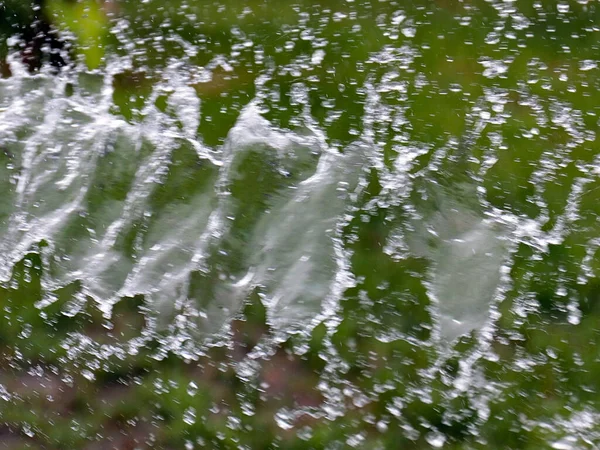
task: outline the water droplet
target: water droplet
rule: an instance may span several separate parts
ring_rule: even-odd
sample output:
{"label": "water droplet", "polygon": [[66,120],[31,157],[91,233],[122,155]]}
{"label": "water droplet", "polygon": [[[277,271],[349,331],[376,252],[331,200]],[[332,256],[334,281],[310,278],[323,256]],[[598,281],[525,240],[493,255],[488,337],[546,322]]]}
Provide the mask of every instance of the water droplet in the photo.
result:
{"label": "water droplet", "polygon": [[313,54],[311,58],[311,61],[312,65],[319,65],[323,62],[325,55],[325,51],[321,49],[317,49]]}
{"label": "water droplet", "polygon": [[556,450],[574,450],[578,448],[577,443],[577,439],[574,437],[569,436],[553,443],[551,447]]}
{"label": "water droplet", "polygon": [[416,28],[414,27],[403,27],[401,31],[404,36],[408,38],[413,38],[416,34]]}
{"label": "water droplet", "polygon": [[280,410],[276,413],[274,417],[276,423],[281,429],[286,430],[293,428],[295,419],[291,412],[284,408]]}
{"label": "water droplet", "polygon": [[4,385],[0,384],[0,400],[6,402],[10,401],[12,397]]}
{"label": "water droplet", "polygon": [[250,402],[242,401],[240,405],[241,411],[244,415],[249,416],[253,416],[256,412],[254,407]]}
{"label": "water droplet", "polygon": [[81,375],[89,381],[93,381],[95,380],[95,376],[93,372],[87,369],[84,369],[81,371]]}
{"label": "water droplet", "polygon": [[196,421],[196,412],[195,408],[192,407],[188,407],[184,412],[183,416],[183,420],[185,423],[189,425],[193,425]]}
{"label": "water droplet", "polygon": [[388,429],[388,424],[384,421],[381,420],[377,422],[376,425],[377,430],[381,433],[385,433]]}
{"label": "water droplet", "polygon": [[296,436],[300,439],[306,441],[312,438],[313,434],[313,432],[312,428],[308,426],[304,426],[298,430]]}
{"label": "water droplet", "polygon": [[437,448],[442,448],[445,443],[446,439],[444,435],[438,432],[431,432],[426,435],[426,440],[432,447]]}
{"label": "water droplet", "polygon": [[347,445],[354,448],[358,447],[365,442],[366,438],[365,432],[361,432],[351,436],[346,440]]}
{"label": "water droplet", "polygon": [[587,59],[580,62],[579,69],[582,71],[587,71],[598,68],[598,62],[594,60]]}
{"label": "water droplet", "polygon": [[32,326],[29,324],[24,324],[22,327],[21,332],[19,336],[22,339],[27,339],[31,336],[32,330]]}
{"label": "water droplet", "polygon": [[198,386],[197,385],[194,381],[190,381],[188,384],[187,390],[187,394],[192,397],[195,396],[198,390]]}
{"label": "water droplet", "polygon": [[32,438],[36,435],[35,434],[30,424],[26,423],[23,423],[21,429],[24,434],[29,437]]}

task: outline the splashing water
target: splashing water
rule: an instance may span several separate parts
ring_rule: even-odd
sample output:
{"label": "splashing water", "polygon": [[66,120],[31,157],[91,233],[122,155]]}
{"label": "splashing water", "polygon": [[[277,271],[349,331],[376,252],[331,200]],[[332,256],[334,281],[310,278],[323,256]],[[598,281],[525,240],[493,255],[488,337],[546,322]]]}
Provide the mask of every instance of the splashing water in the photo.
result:
{"label": "splashing water", "polygon": [[434,192],[436,210],[429,219],[424,218],[413,225],[419,232],[409,238],[410,247],[413,253],[431,260],[433,268],[431,283],[431,294],[437,301],[441,336],[451,340],[482,326],[488,321],[494,296],[501,280],[501,269],[508,255],[506,244],[503,239],[506,235],[500,224],[480,216],[468,206],[468,198],[459,199],[459,195],[469,195],[469,187],[456,185],[451,187],[455,192],[451,193],[445,192],[439,186],[440,192]]}
{"label": "splashing water", "polygon": [[[11,83],[4,100],[7,104],[3,130],[6,154],[20,162],[13,162],[12,206],[2,244],[4,282],[10,279],[12,267],[38,242],[45,241],[44,256],[51,271],[44,281],[48,292],[81,280],[83,293],[93,298],[106,312],[122,297],[144,294],[158,308],[168,308],[180,298],[192,298],[206,306],[203,316],[208,324],[216,325],[239,310],[248,292],[255,286],[264,287],[273,323],[315,317],[333,290],[340,263],[336,256],[336,244],[345,209],[351,206],[364,161],[360,144],[343,155],[331,150],[309,129],[303,135],[277,130],[266,121],[252,103],[243,110],[220,150],[211,150],[195,139],[200,104],[193,89],[179,85],[169,99],[175,119],[151,106],[144,110],[144,122],[131,125],[109,113],[112,95],[110,76],[82,75],[78,82],[90,89],[88,94],[64,98],[65,86],[74,80],[24,77],[16,87]],[[155,205],[160,187],[188,181],[197,184],[188,198],[173,198],[168,204]],[[252,179],[260,185],[259,210],[247,210],[242,186]],[[180,158],[195,165],[177,181],[169,176]],[[45,117],[41,123],[36,122],[40,109]],[[31,134],[24,139],[15,138],[22,133]],[[23,106],[19,112],[13,102]]]}
{"label": "splashing water", "polygon": [[[149,447],[260,448],[302,441],[302,445],[366,448],[508,447],[513,448],[591,448],[598,443],[597,357],[599,210],[597,127],[597,7],[586,1],[555,6],[494,1],[399,5],[395,2],[280,5],[178,2],[172,7],[126,1],[102,5],[109,33],[103,67],[89,71],[80,60],[56,73],[46,67],[29,74],[19,38],[8,38],[6,62],[0,68],[0,143],[0,303],[5,319],[0,344],[18,384],[0,368],[1,401],[17,403],[33,392],[51,403],[84,385],[102,392],[102,406],[89,400],[88,410],[105,414],[138,431]],[[0,412],[12,432],[63,447],[108,432],[104,424],[72,418],[56,427],[70,430],[69,443],[29,416]],[[144,403],[135,414],[122,406],[121,387]],[[122,449],[142,441],[120,442]]]}

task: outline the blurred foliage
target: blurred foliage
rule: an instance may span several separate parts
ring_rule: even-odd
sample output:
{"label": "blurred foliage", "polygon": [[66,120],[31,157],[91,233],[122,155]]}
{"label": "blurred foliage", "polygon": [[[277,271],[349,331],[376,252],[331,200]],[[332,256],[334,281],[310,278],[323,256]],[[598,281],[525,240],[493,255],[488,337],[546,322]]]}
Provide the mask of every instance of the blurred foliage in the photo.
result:
{"label": "blurred foliage", "polygon": [[47,8],[53,24],[61,28],[66,28],[73,32],[77,39],[77,51],[84,55],[85,61],[89,69],[96,69],[101,63],[105,54],[106,37],[109,31],[108,26],[108,20],[104,10],[99,2],[94,0],[87,0],[74,2],[69,0],[47,0]]}

